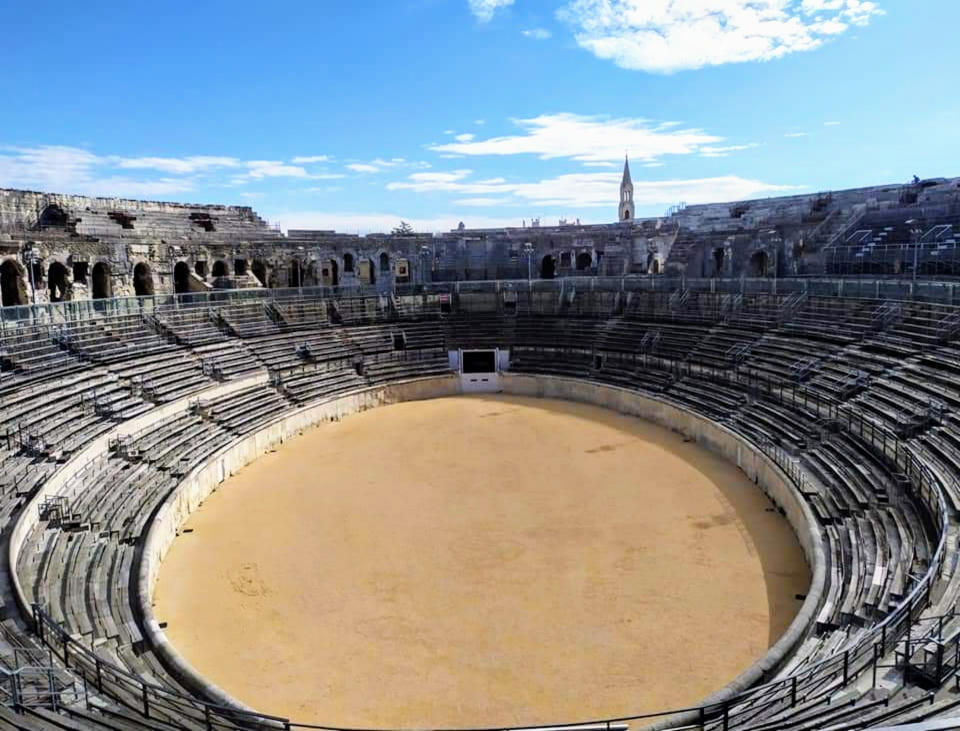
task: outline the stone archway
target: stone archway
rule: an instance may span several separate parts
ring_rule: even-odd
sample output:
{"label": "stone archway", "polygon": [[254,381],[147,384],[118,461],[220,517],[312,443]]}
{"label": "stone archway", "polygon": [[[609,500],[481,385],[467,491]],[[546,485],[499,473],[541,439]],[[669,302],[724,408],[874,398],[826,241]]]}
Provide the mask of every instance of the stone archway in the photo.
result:
{"label": "stone archway", "polygon": [[252,262],[251,269],[252,273],[260,282],[264,288],[268,288],[270,285],[268,279],[268,269],[266,263],[261,260],[255,260]]}
{"label": "stone archway", "polygon": [[540,269],[540,278],[545,279],[552,279],[555,277],[556,269],[556,261],[552,255],[547,255],[542,258]]}
{"label": "stone archway", "polygon": [[763,250],[759,250],[752,254],[749,261],[750,269],[750,275],[754,277],[764,277],[768,276],[769,258],[767,252]]}
{"label": "stone archway", "polygon": [[2,306],[12,306],[28,304],[28,299],[25,280],[25,271],[20,263],[12,259],[8,259],[0,263],[0,293],[2,293]]}
{"label": "stone archway", "polygon": [[133,272],[133,283],[136,296],[152,296],[154,293],[154,286],[151,269],[145,262],[141,262],[135,265]]}
{"label": "stone archway", "polygon": [[55,302],[68,301],[71,297],[71,287],[67,267],[58,261],[55,261],[50,264],[47,274],[47,280],[49,291],[49,302]]}
{"label": "stone archway", "polygon": [[174,267],[174,291],[178,294],[186,293],[190,292],[190,281],[191,277],[189,265],[183,261],[178,261]]}
{"label": "stone archway", "polygon": [[92,272],[92,297],[95,299],[102,299],[112,297],[112,273],[109,264],[105,262],[97,262],[94,266]]}
{"label": "stone archway", "polygon": [[715,276],[721,276],[723,272],[723,268],[725,257],[725,251],[723,247],[717,247],[713,249],[712,255],[713,265],[713,270],[712,274]]}

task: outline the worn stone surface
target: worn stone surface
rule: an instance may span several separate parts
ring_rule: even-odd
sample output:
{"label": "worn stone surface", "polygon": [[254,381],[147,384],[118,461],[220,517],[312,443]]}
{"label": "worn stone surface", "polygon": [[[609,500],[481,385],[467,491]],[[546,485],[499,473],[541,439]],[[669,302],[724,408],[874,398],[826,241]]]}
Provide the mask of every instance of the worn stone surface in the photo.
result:
{"label": "worn stone surface", "polygon": [[786,276],[824,272],[824,249],[862,225],[891,234],[890,242],[909,236],[903,221],[916,219],[921,227],[936,221],[956,221],[960,231],[960,178],[948,179],[747,201],[674,207],[665,217],[633,220],[632,186],[627,172],[616,211],[620,222],[596,225],[562,222],[558,225],[492,229],[459,228],[441,235],[351,235],[329,231],[291,230],[285,235],[270,226],[249,207],[187,204],[76,196],[0,189],[0,263],[12,261],[3,280],[4,305],[155,293],[194,292],[217,288],[368,284],[388,289],[394,284],[434,281],[663,273],[693,276]]}

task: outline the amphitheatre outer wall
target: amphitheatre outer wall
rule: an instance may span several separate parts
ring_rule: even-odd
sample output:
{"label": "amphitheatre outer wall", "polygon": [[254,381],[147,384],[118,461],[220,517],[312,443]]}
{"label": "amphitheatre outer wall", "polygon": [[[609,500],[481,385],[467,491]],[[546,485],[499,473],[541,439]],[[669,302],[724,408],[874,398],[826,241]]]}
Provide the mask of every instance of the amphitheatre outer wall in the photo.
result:
{"label": "amphitheatre outer wall", "polygon": [[[811,586],[798,613],[783,636],[754,664],[703,703],[719,703],[759,681],[771,678],[807,632],[821,601],[825,578],[823,546],[813,515],[789,479],[772,460],[736,434],[685,408],[622,388],[560,377],[502,374],[501,391],[507,394],[566,400],[592,404],[655,423],[679,433],[739,467],[781,509],[793,529],[812,574]],[[284,414],[263,428],[231,444],[184,478],[155,514],[143,547],[136,584],[136,602],[144,635],[175,678],[199,696],[219,705],[247,712],[256,712],[201,676],[170,643],[152,613],[152,597],[162,559],[191,513],[228,477],[293,436],[317,424],[386,404],[461,395],[460,382],[455,375],[397,382],[327,399]],[[194,397],[174,402],[128,422],[90,444],[69,463],[29,503],[11,532],[8,561],[17,600],[25,617],[30,615],[30,608],[15,571],[20,547],[39,517],[38,505],[81,472],[90,459],[107,451],[110,439],[142,430],[153,424],[187,410]],[[200,394],[200,398],[211,398],[266,381],[263,375],[213,388]]]}

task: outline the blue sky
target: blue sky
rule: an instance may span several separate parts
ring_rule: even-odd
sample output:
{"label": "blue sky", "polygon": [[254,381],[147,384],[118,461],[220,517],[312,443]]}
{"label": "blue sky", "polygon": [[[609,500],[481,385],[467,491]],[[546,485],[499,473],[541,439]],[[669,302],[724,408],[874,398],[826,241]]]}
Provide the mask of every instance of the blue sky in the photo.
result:
{"label": "blue sky", "polygon": [[4,11],[6,72],[0,77],[0,186],[72,193],[248,205],[285,227],[335,228],[350,232],[388,229],[404,218],[422,230],[441,230],[457,225],[519,225],[522,220],[605,222],[615,219],[623,152],[630,152],[638,215],[658,215],[677,202],[698,203],[904,181],[915,173],[923,177],[960,175],[960,102],[956,30],[960,25],[960,2],[949,0],[381,0],[252,3],[244,0],[152,3],[131,0],[88,4],[48,1],[40,12],[28,3],[13,3]]}

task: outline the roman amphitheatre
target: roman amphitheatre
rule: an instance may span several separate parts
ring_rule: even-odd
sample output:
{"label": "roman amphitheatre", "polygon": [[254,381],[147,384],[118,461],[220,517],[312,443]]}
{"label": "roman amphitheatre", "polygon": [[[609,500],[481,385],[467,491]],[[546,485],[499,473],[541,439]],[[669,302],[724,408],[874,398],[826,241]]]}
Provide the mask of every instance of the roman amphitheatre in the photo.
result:
{"label": "roman amphitheatre", "polygon": [[855,729],[917,723],[933,727],[956,714],[960,623],[956,615],[960,455],[960,293],[957,288],[960,189],[956,178],[683,208],[657,220],[635,219],[627,169],[617,223],[369,237],[271,229],[250,209],[5,191],[0,196],[0,418],[3,428],[4,621],[0,647],[0,728],[37,729],[449,728],[504,729],[570,725],[589,729]]}

